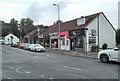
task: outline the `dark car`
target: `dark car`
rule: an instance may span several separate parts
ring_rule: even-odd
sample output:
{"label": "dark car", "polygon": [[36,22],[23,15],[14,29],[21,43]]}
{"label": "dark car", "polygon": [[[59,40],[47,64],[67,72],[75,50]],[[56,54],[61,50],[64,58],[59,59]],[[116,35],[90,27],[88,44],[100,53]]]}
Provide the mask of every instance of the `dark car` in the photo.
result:
{"label": "dark car", "polygon": [[11,47],[18,47],[18,43],[14,43],[16,44],[12,44]]}

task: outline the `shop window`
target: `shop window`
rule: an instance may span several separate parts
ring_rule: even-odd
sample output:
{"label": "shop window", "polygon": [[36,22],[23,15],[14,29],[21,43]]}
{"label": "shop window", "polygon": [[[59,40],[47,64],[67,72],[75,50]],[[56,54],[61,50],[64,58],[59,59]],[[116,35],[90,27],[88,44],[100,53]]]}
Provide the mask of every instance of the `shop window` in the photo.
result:
{"label": "shop window", "polygon": [[91,36],[96,36],[96,31],[97,30],[93,29],[91,31]]}
{"label": "shop window", "polygon": [[94,37],[95,38],[90,38],[89,41],[90,46],[91,45],[95,45],[96,43],[96,38]]}
{"label": "shop window", "polygon": [[76,38],[76,47],[79,48],[83,48],[83,41],[81,37],[77,37],[79,38]]}
{"label": "shop window", "polygon": [[68,47],[68,40],[66,40],[66,44]]}
{"label": "shop window", "polygon": [[65,38],[63,37],[61,38],[62,42],[62,45],[65,45]]}
{"label": "shop window", "polygon": [[58,48],[58,40],[57,39],[53,39],[51,40],[52,44],[52,48]]}

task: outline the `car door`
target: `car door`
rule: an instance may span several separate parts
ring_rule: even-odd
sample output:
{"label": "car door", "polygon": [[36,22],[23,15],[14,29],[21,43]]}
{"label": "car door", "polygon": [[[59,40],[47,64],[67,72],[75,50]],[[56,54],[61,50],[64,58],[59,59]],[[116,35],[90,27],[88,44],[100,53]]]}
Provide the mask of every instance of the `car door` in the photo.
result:
{"label": "car door", "polygon": [[120,50],[118,49],[113,49],[110,53],[111,58],[114,59],[118,60],[119,55],[118,54],[120,53],[118,53]]}

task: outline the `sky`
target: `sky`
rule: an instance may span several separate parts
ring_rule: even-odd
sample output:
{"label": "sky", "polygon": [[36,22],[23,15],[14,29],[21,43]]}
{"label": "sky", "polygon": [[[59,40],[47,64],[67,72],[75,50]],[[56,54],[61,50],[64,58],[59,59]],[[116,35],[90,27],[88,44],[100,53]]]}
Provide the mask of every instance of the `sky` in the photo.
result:
{"label": "sky", "polygon": [[58,10],[57,6],[53,6],[53,4],[58,4],[60,7],[60,20],[62,20],[64,22],[78,18],[82,17],[80,16],[85,16],[100,12],[103,12],[112,24],[116,30],[118,27],[118,4],[119,0],[0,0],[0,20],[4,21],[8,23],[9,23],[12,18],[14,18],[19,21],[23,18],[30,18],[34,21],[34,25],[41,25],[41,24],[49,26],[51,25],[58,20]]}

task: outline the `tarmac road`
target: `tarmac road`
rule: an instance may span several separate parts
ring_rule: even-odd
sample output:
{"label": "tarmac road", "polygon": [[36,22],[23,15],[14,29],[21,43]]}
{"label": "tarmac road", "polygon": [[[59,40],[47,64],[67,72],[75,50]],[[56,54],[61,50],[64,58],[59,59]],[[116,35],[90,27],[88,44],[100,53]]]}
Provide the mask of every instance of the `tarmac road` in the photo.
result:
{"label": "tarmac road", "polygon": [[49,80],[56,79],[118,79],[118,65],[120,64],[116,63],[112,62],[113,63],[102,63],[97,60],[98,59],[86,58],[69,56],[65,55],[55,54],[44,52],[40,53],[36,52],[30,52],[30,51],[17,48],[15,48],[5,45],[3,45],[2,48],[2,78],[5,79],[51,79]]}

